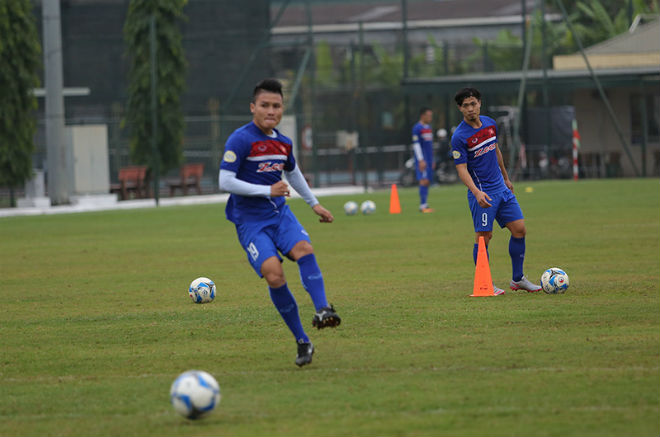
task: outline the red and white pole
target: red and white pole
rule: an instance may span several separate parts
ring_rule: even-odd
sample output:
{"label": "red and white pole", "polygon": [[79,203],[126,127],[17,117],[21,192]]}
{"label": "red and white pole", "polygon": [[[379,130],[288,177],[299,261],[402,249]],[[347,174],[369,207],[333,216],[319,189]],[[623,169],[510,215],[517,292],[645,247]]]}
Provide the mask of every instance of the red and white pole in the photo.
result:
{"label": "red and white pole", "polygon": [[578,149],[580,146],[580,138],[579,133],[577,127],[577,120],[573,119],[572,123],[573,139],[572,143],[573,143],[572,153],[573,159],[573,178],[576,182],[578,179],[578,175],[579,171],[578,166]]}

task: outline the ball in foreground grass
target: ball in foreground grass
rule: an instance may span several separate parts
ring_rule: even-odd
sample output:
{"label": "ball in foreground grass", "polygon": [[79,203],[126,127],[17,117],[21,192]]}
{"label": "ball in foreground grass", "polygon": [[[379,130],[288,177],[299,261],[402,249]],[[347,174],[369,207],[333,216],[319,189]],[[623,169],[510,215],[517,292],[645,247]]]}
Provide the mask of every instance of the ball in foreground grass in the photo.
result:
{"label": "ball in foreground grass", "polygon": [[365,215],[369,215],[374,213],[376,210],[376,205],[373,201],[369,200],[366,200],[361,204],[360,209],[361,213]]}
{"label": "ball in foreground grass", "polygon": [[213,281],[206,277],[199,277],[192,281],[189,287],[189,295],[193,302],[200,304],[212,302],[214,300],[216,293],[216,287]]}
{"label": "ball in foreground grass", "polygon": [[358,209],[358,204],[353,201],[349,201],[344,204],[344,211],[346,215],[354,215],[357,213]]}
{"label": "ball in foreground grass", "polygon": [[546,270],[541,277],[541,285],[545,293],[550,294],[560,294],[565,292],[569,285],[569,278],[565,271],[559,268],[554,267]]}
{"label": "ball in foreground grass", "polygon": [[183,373],[178,376],[173,383],[170,390],[170,400],[176,412],[189,419],[197,419],[203,417],[212,411],[219,403],[221,399],[220,389],[219,385],[213,376],[204,371],[196,370],[191,370]]}

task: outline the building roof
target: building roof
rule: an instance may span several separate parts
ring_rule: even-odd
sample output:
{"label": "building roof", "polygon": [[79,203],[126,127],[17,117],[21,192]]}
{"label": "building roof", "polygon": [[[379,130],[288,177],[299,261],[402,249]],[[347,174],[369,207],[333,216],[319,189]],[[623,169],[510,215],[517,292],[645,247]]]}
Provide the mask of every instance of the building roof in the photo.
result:
{"label": "building roof", "polygon": [[[314,25],[327,24],[332,24],[388,22],[400,22],[402,18],[401,8],[402,4],[401,0],[355,0],[351,1],[333,0],[328,1],[311,1],[310,9]],[[408,21],[436,19],[447,19],[483,17],[499,17],[521,14],[522,5],[520,0],[407,0],[407,17]],[[275,16],[282,5],[286,4],[286,8],[276,26],[306,26],[308,22],[306,1],[271,1],[271,17]],[[525,0],[529,12],[533,9],[534,0]]]}
{"label": "building roof", "polygon": [[637,53],[660,52],[660,18],[651,22],[637,26],[631,31],[622,34],[592,46],[585,50],[587,54],[606,54]]}
{"label": "building roof", "polygon": [[[414,94],[448,93],[453,95],[459,88],[470,86],[478,88],[483,93],[490,93],[513,92],[517,91],[523,78],[523,71],[515,71],[513,72],[498,72],[444,76],[439,76],[428,78],[411,78],[403,80],[402,84],[407,93]],[[602,69],[593,70],[603,87],[628,86],[660,86],[660,67],[656,66]],[[546,70],[546,76],[549,87],[567,91],[580,88],[596,88],[595,83],[587,69],[574,71]],[[524,75],[527,90],[542,89],[544,82],[544,75],[542,70],[530,70]]]}
{"label": "building roof", "polygon": [[[614,37],[585,49],[585,53],[592,68],[622,68],[638,66],[656,66],[660,71],[660,18],[646,24],[637,26],[633,30]],[[582,53],[578,52],[570,55],[553,56],[553,65],[556,70],[571,70],[587,69]]]}
{"label": "building roof", "polygon": [[[480,26],[503,26],[520,25],[522,21],[522,0],[408,0],[406,4],[407,26],[409,30],[421,29],[462,28]],[[313,1],[308,5],[314,34],[335,34],[351,32],[357,33],[359,24],[363,26],[363,30],[380,32],[402,29],[402,0],[330,0],[328,1]],[[308,6],[306,1],[280,1],[271,1],[271,19],[274,25],[272,35],[286,35],[307,34],[309,30]],[[524,0],[528,15],[534,8],[534,0]],[[548,14],[549,19],[556,20],[560,17],[555,14]]]}

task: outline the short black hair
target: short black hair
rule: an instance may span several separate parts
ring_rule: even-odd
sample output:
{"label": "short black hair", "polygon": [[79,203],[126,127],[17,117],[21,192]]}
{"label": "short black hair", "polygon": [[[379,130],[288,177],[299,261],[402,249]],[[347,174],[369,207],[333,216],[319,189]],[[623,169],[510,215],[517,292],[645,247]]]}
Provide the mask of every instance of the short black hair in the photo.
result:
{"label": "short black hair", "polygon": [[420,117],[425,113],[428,111],[432,111],[432,109],[430,107],[424,106],[420,108],[419,115]]}
{"label": "short black hair", "polygon": [[456,94],[454,98],[458,106],[461,106],[463,102],[466,98],[474,97],[481,102],[481,93],[475,88],[467,87],[459,90]]}
{"label": "short black hair", "polygon": [[254,102],[258,94],[262,92],[268,92],[277,93],[283,97],[282,86],[281,82],[276,79],[272,78],[264,79],[257,83],[253,91],[252,101]]}

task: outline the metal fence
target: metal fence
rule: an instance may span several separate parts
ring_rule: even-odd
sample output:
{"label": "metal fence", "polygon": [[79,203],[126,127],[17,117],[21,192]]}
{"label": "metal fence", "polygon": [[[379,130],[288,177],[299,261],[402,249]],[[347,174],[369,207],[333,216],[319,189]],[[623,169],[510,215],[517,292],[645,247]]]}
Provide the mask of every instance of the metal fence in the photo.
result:
{"label": "metal fence", "polygon": [[[411,156],[410,133],[420,107],[427,106],[434,110],[433,130],[444,129],[448,132],[460,122],[460,114],[455,108],[451,95],[428,93],[405,95],[401,86],[405,61],[409,77],[439,77],[470,72],[495,72],[519,68],[522,58],[522,46],[498,42],[493,34],[479,34],[480,42],[472,41],[469,31],[464,38],[456,38],[460,33],[446,29],[444,34],[430,30],[411,39],[405,47],[402,31],[389,31],[381,34],[357,33],[341,39],[317,37],[310,43],[309,35],[277,36],[276,32],[262,46],[254,42],[245,46],[245,29],[224,28],[221,36],[211,22],[203,33],[191,21],[182,36],[189,60],[187,89],[184,97],[185,129],[183,144],[183,162],[203,162],[205,168],[202,188],[205,193],[217,192],[217,170],[224,143],[234,129],[250,120],[246,90],[258,72],[281,79],[285,85],[286,115],[294,115],[297,130],[291,135],[298,146],[298,162],[313,186],[346,184],[385,186],[394,182],[410,184],[410,168],[406,166]],[[115,66],[114,72],[94,71],[95,65],[87,61],[80,70],[75,62],[66,63],[66,76],[75,78],[75,86],[87,85],[92,78],[105,86],[93,90],[91,98],[79,97],[66,101],[67,124],[101,123],[108,126],[109,171],[111,182],[115,182],[119,168],[131,164],[127,126],[122,127],[122,109],[126,96],[122,39],[120,33],[101,37],[99,32],[75,34],[64,41],[66,47],[76,47],[84,41],[85,53],[107,53],[105,68]],[[515,106],[516,91],[490,96],[483,112],[498,119],[502,151],[512,174],[518,179],[557,178],[570,177],[570,141],[530,141],[525,123],[521,134],[527,146],[525,159],[508,154],[512,135],[510,117],[499,112],[497,108]],[[616,175],[615,164],[609,157],[598,157],[598,163],[585,162],[583,176],[600,177]],[[436,176],[439,183],[456,182],[454,166],[446,166],[445,145],[438,138],[436,146],[443,173]],[[35,168],[47,170],[43,124],[40,120],[33,163]],[[554,90],[550,98],[549,106],[561,106],[571,103],[570,86],[568,91]],[[245,62],[223,62],[222,55],[239,46]],[[239,78],[252,55],[261,60],[250,69],[249,79]],[[212,2],[194,4],[199,9],[193,17],[205,16],[204,7],[221,8]],[[113,15],[115,23],[122,23],[122,5],[108,3],[108,8],[121,8]],[[542,107],[541,96],[537,93],[529,96],[530,107]],[[650,118],[657,121],[659,97],[650,108],[656,115]],[[0,187],[0,204],[7,198],[7,190]],[[87,9],[89,17],[101,20],[94,9]],[[79,21],[72,19],[64,23],[72,29]],[[162,178],[176,177],[176,168]],[[657,141],[658,122],[648,129],[654,129]],[[532,47],[532,53],[540,53],[540,47]],[[69,56],[81,53],[80,47]],[[42,107],[37,118],[43,118]],[[244,105],[245,114],[238,113]]]}

